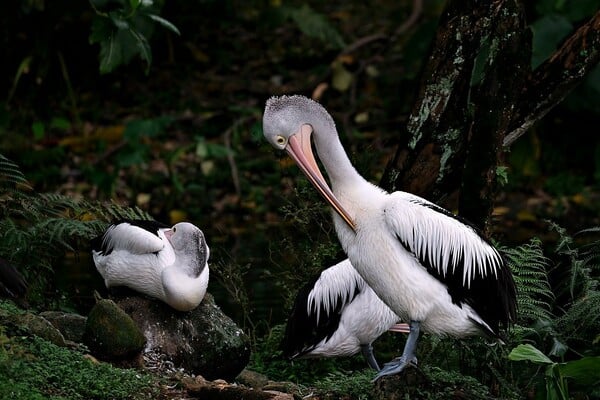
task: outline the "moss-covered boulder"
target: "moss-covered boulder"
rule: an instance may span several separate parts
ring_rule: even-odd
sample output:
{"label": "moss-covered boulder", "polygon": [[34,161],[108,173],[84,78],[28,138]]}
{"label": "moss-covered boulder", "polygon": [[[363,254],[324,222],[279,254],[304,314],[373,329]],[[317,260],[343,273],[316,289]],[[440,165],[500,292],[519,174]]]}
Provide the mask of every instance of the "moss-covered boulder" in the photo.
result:
{"label": "moss-covered boulder", "polygon": [[216,305],[212,296],[208,292],[201,304],[194,310],[187,312],[179,312],[160,301],[137,295],[127,296],[116,300],[117,304],[130,315],[143,332],[147,340],[146,352],[161,353],[172,362],[176,368],[181,368],[192,373],[201,375],[210,380],[219,379],[231,380],[236,377],[248,363],[250,354],[250,345],[248,336]]}
{"label": "moss-covered boulder", "polygon": [[80,343],[82,342],[86,324],[86,317],[78,314],[59,311],[45,311],[38,314],[48,321],[61,332],[65,339],[73,342]]}
{"label": "moss-covered boulder", "polygon": [[66,346],[65,340],[62,334],[48,321],[44,318],[38,315],[27,312],[25,313],[11,314],[4,317],[0,318],[0,324],[5,326],[7,335],[12,336],[29,336],[34,335],[49,341],[58,346]]}
{"label": "moss-covered boulder", "polygon": [[98,358],[104,360],[115,360],[132,359],[139,355],[143,349],[146,341],[145,337],[136,324],[124,311],[111,300],[103,299],[96,303],[90,312],[87,319],[83,336],[83,343],[87,345],[93,355]]}

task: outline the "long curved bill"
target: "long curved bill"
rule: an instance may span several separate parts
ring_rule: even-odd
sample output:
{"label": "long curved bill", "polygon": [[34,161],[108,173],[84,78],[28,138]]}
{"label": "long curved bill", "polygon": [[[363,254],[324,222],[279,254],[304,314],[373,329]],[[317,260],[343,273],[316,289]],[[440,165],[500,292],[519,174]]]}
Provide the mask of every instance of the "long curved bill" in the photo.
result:
{"label": "long curved bill", "polygon": [[312,150],[310,137],[313,129],[308,125],[302,125],[301,129],[296,133],[290,136],[287,145],[285,149],[290,156],[297,164],[310,181],[324,198],[354,231],[356,230],[354,222],[335,196],[321,173],[313,154]]}

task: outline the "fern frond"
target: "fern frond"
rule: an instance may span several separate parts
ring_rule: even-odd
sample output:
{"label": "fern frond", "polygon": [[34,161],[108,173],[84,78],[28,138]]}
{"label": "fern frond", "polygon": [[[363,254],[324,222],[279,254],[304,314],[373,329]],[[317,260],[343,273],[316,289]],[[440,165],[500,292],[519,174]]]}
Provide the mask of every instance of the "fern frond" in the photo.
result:
{"label": "fern frond", "polygon": [[42,301],[47,301],[42,294],[52,285],[55,278],[54,267],[60,265],[67,252],[89,252],[89,240],[101,234],[109,223],[117,219],[151,219],[148,214],[137,207],[131,208],[113,203],[92,202],[55,193],[41,194],[31,194],[17,191],[0,197],[0,256],[18,266]]}
{"label": "fern frond", "polygon": [[589,342],[593,339],[592,333],[597,333],[600,328],[600,291],[590,291],[578,297],[566,310],[564,314],[557,318],[555,322],[556,330],[564,336],[574,340]]}
{"label": "fern frond", "polygon": [[[560,256],[568,258],[569,262],[568,268],[569,278],[569,284],[567,288],[573,300],[577,297],[575,292],[585,292],[597,286],[597,279],[592,278],[592,270],[599,268],[596,264],[600,259],[600,241],[596,240],[588,243],[580,244],[576,243],[573,237],[569,236],[564,228],[563,228],[552,222],[551,226],[559,235],[559,240],[556,249],[556,253]],[[578,232],[574,236],[581,235],[585,233],[594,233],[600,231],[600,227],[593,227]]]}
{"label": "fern frond", "polygon": [[[563,266],[569,275],[568,285],[563,285],[562,289],[569,291],[571,301],[562,307],[563,314],[557,317],[555,321],[555,330],[571,342],[576,341],[590,345],[594,335],[600,330],[600,291],[598,291],[598,272],[600,260],[600,240],[594,240],[585,242],[582,236],[586,234],[592,234],[600,232],[600,227],[594,227],[582,230],[571,237],[567,234],[566,230],[553,223],[552,228],[560,235],[556,251],[557,255],[568,258],[568,264]],[[576,242],[575,237],[579,238]]]}
{"label": "fern frond", "polygon": [[19,188],[30,190],[31,186],[20,169],[18,165],[1,154],[0,155],[0,191],[4,192],[9,191],[20,190]]}
{"label": "fern frond", "polygon": [[519,313],[519,318],[525,322],[539,319],[548,320],[552,318],[552,304],[554,300],[554,295],[547,277],[547,269],[549,264],[549,260],[543,253],[540,239],[534,238],[527,243],[514,248],[502,248],[502,251],[506,257],[508,264],[512,271],[517,289],[517,301]]}

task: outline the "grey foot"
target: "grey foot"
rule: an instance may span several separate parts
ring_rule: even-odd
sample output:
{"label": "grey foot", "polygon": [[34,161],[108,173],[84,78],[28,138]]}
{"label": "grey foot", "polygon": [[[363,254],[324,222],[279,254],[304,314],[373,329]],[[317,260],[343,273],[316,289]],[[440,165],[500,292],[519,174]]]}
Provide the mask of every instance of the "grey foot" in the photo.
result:
{"label": "grey foot", "polygon": [[378,373],[372,381],[373,383],[383,376],[395,375],[403,371],[406,367],[411,366],[417,366],[417,358],[412,358],[411,360],[407,360],[403,355],[402,357],[398,357],[387,363],[383,367]]}

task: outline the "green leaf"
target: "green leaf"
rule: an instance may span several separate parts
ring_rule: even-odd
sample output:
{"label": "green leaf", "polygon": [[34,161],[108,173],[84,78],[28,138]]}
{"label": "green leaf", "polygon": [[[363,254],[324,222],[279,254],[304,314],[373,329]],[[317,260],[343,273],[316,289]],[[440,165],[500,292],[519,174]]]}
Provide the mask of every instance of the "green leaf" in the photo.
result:
{"label": "green leaf", "polygon": [[130,24],[127,20],[123,18],[122,14],[118,12],[111,12],[110,14],[109,12],[110,19],[115,26],[119,29],[123,29],[125,30],[130,28]]}
{"label": "green leaf", "polygon": [[509,178],[508,177],[508,167],[504,166],[497,166],[496,171],[497,180],[500,185],[501,186],[505,186],[508,182]]}
{"label": "green leaf", "polygon": [[177,34],[177,35],[181,35],[180,32],[176,26],[169,21],[155,14],[147,14],[147,16],[169,30]]}
{"label": "green leaf", "polygon": [[539,350],[530,344],[521,344],[512,350],[508,356],[509,359],[513,361],[530,361],[539,364],[553,364],[554,362],[545,355]]}
{"label": "green leaf", "polygon": [[308,36],[316,38],[325,43],[329,43],[337,48],[341,48],[345,47],[344,40],[337,30],[332,26],[325,16],[318,13],[305,4],[301,8],[289,7],[282,7],[282,11],[285,16],[293,20],[301,31]]}
{"label": "green leaf", "polygon": [[141,58],[147,63],[146,73],[148,73],[152,59],[152,55],[150,46],[145,36],[141,33],[135,29],[131,28],[129,32],[135,40],[137,46],[137,50]]}
{"label": "green leaf", "polygon": [[43,123],[38,121],[37,121],[33,123],[32,124],[32,129],[33,135],[35,140],[40,140],[44,138],[45,134],[45,127]]}
{"label": "green leaf", "polygon": [[111,36],[114,30],[114,26],[107,17],[95,16],[92,21],[90,34],[89,39],[89,44],[101,43]]}
{"label": "green leaf", "polygon": [[68,119],[58,117],[53,117],[50,123],[50,128],[58,129],[63,131],[67,131],[71,126],[71,125]]}
{"label": "green leaf", "polygon": [[536,21],[530,26],[533,33],[532,46],[532,58],[531,62],[532,68],[536,68],[554,52],[562,39],[571,31],[573,27],[569,20],[563,16],[553,14],[544,16]]}
{"label": "green leaf", "polygon": [[559,365],[552,365],[547,367],[545,372],[546,380],[545,378],[546,386],[546,400],[568,400],[569,398],[567,391],[564,384],[564,380],[560,377],[560,372],[557,367]]}
{"label": "green leaf", "polygon": [[108,39],[100,43],[101,44],[100,55],[100,73],[103,74],[110,72],[122,63],[121,45],[116,39],[116,35],[111,35]]}
{"label": "green leaf", "polygon": [[597,357],[584,357],[580,359],[559,364],[559,369],[562,376],[564,377],[573,379],[578,385],[588,386],[600,383],[600,357],[596,356]]}
{"label": "green leaf", "polygon": [[539,0],[536,4],[536,11],[540,14],[549,14],[554,13],[562,15],[566,17],[571,21],[580,21],[593,15],[600,7],[600,0],[579,0],[575,1],[557,0]]}
{"label": "green leaf", "polygon": [[130,141],[137,142],[142,137],[155,137],[162,133],[165,129],[172,121],[172,119],[167,117],[162,117],[160,118],[136,120],[130,121],[126,126],[123,134],[124,138]]}
{"label": "green leaf", "polygon": [[135,10],[140,6],[141,2],[140,0],[129,0],[129,5],[133,11],[134,10]]}

